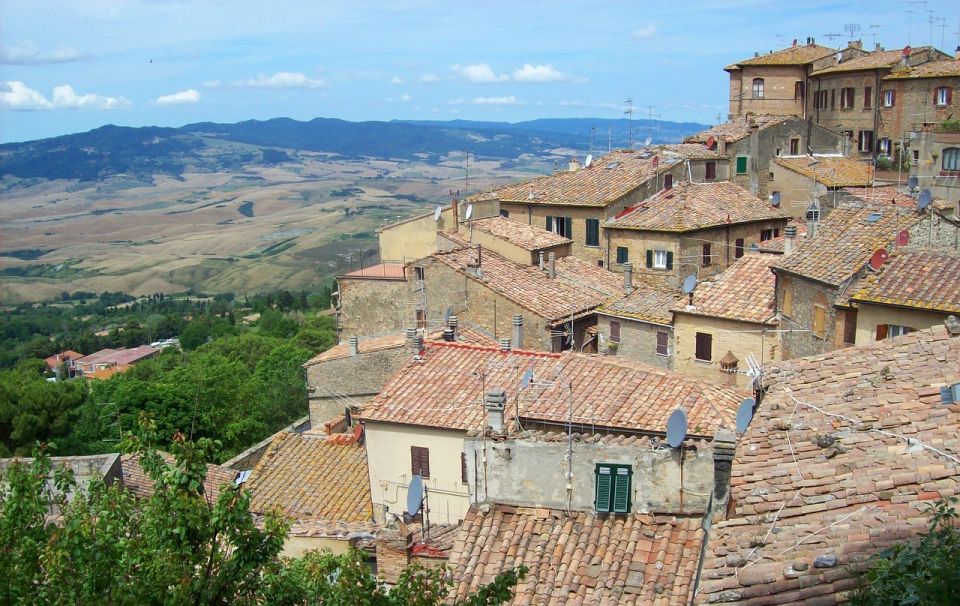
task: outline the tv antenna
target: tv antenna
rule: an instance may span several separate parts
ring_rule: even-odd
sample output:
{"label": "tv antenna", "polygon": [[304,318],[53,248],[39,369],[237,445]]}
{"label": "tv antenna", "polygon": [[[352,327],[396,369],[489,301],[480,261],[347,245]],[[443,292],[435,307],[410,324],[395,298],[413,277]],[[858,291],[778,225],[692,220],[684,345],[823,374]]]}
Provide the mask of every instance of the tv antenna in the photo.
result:
{"label": "tv antenna", "polygon": [[829,33],[825,34],[822,34],[823,37],[828,39],[832,41],[835,37],[836,38],[842,37],[842,34],[836,33]]}
{"label": "tv antenna", "polygon": [[876,47],[877,31],[883,25],[870,25],[867,27],[871,30],[872,44],[874,48]]}
{"label": "tv antenna", "polygon": [[469,151],[465,151],[465,184],[463,196],[465,199],[468,195],[469,187],[469,155],[470,157]]}
{"label": "tv antenna", "polygon": [[852,41],[860,33],[861,29],[861,25],[858,23],[848,23],[844,25],[844,30],[847,34],[849,36],[849,40]]}
{"label": "tv antenna", "polygon": [[627,108],[623,113],[628,116],[628,148],[633,149],[632,128],[633,104],[632,98],[628,98],[625,102]]}

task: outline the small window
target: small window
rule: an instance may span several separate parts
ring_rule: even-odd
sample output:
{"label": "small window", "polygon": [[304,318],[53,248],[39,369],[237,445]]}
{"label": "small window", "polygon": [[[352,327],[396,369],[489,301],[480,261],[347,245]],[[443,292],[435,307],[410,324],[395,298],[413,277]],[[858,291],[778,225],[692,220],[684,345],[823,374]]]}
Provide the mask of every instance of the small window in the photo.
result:
{"label": "small window", "polygon": [[796,81],[795,84],[794,96],[795,100],[802,100],[804,97],[804,92],[805,90],[803,81]]}
{"label": "small window", "polygon": [[850,109],[854,107],[855,103],[855,89],[852,87],[846,87],[841,89],[841,96],[840,101],[841,109]]}
{"label": "small window", "polygon": [[504,218],[509,218],[510,214],[508,210],[502,209],[499,211],[499,215]]}
{"label": "small window", "polygon": [[712,261],[711,248],[711,243],[703,243],[702,246],[702,265],[705,267],[710,266]]}
{"label": "small window", "polygon": [[695,336],[695,359],[702,361],[712,361],[712,334],[697,332]]}
{"label": "small window", "polygon": [[412,475],[419,475],[426,480],[430,477],[429,448],[415,446],[411,446],[411,471]]}
{"label": "small window", "polygon": [[907,326],[889,324],[888,327],[888,337],[892,338],[902,336],[910,333],[915,331],[915,329]]}
{"label": "small window", "polygon": [[872,87],[866,86],[864,89],[864,103],[863,107],[866,109],[870,109],[872,106]]}
{"label": "small window", "polygon": [[416,325],[418,329],[426,329],[427,325],[427,315],[425,310],[421,309],[416,309],[415,314]]}
{"label": "small window", "polygon": [[895,90],[885,90],[882,94],[882,107],[895,107]]}
{"label": "small window", "polygon": [[799,155],[800,151],[800,138],[791,138],[790,143],[790,155]]}
{"label": "small window", "polygon": [[946,106],[951,105],[952,89],[948,87],[940,87],[935,90],[934,99],[936,106]]}
{"label": "small window", "polygon": [[466,453],[461,452],[461,481],[464,485],[468,483],[468,476],[467,469],[468,471]]}
{"label": "small window", "polygon": [[546,216],[546,230],[555,233],[560,236],[572,239],[572,217],[556,216]]}
{"label": "small window", "polygon": [[599,219],[585,219],[586,232],[585,245],[594,247],[599,246]]}
{"label": "small window", "polygon": [[760,78],[755,78],[752,82],[752,91],[754,99],[760,99],[764,98],[764,79]]}
{"label": "small window", "polygon": [[716,180],[716,162],[710,161],[705,162],[705,180]]}
{"label": "small window", "polygon": [[595,469],[595,508],[598,513],[630,513],[632,505],[632,465],[597,463]]}
{"label": "small window", "polygon": [[830,109],[833,110],[836,108],[836,89],[831,89],[830,92]]}
{"label": "small window", "polygon": [[655,250],[647,250],[647,255],[646,264],[647,268],[671,270],[673,267],[673,251]]}
{"label": "small window", "polygon": [[873,148],[873,134],[874,134],[872,130],[865,130],[863,131],[859,131],[859,151],[864,153],[871,152]]}
{"label": "small window", "polygon": [[813,332],[815,336],[822,339],[826,338],[827,310],[827,305],[825,296],[821,293],[817,293],[813,306]]}
{"label": "small window", "polygon": [[616,262],[619,264],[627,263],[629,260],[629,252],[627,247],[618,246],[616,250]]}
{"label": "small window", "polygon": [[748,169],[748,157],[744,156],[738,156],[736,159],[736,174],[746,174]]}
{"label": "small window", "polygon": [[672,189],[673,185],[673,174],[665,174],[664,177],[664,190],[668,190]]}
{"label": "small window", "polygon": [[884,137],[879,140],[878,145],[878,150],[880,154],[884,155],[889,156],[891,151],[891,141],[888,137]]}
{"label": "small window", "polygon": [[656,336],[656,355],[667,356],[669,355],[669,333],[662,331],[657,331]]}
{"label": "small window", "polygon": [[781,309],[782,314],[789,316],[792,315],[793,289],[792,281],[786,277],[782,277],[780,286],[782,290],[783,294]]}
{"label": "small window", "polygon": [[765,229],[761,230],[760,237],[760,242],[765,242],[773,239],[779,236],[778,230],[774,229]]}
{"label": "small window", "polygon": [[618,321],[611,321],[609,334],[610,340],[619,343],[621,338],[621,323]]}
{"label": "small window", "polygon": [[846,345],[851,345],[855,344],[856,336],[856,314],[851,312],[845,312],[844,317],[843,343]]}
{"label": "small window", "polygon": [[960,148],[952,147],[943,149],[942,154],[942,171],[960,171]]}
{"label": "small window", "polygon": [[735,258],[737,259],[742,258],[744,254],[745,242],[743,238],[739,238],[735,240]]}
{"label": "small window", "polygon": [[425,268],[421,266],[414,266],[414,274],[415,280],[419,281],[423,281],[425,278]]}

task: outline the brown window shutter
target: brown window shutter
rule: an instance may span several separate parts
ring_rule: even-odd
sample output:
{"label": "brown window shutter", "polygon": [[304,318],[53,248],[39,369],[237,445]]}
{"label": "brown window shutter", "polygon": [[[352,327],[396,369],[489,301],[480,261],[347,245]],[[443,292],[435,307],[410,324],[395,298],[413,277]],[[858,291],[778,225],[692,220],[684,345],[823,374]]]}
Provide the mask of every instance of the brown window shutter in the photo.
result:
{"label": "brown window shutter", "polygon": [[610,321],[610,338],[612,341],[619,342],[621,338],[621,325],[619,321]]}
{"label": "brown window shutter", "polygon": [[421,475],[422,478],[426,479],[430,477],[429,456],[429,449],[423,447],[411,446],[411,470],[413,475]]}
{"label": "brown window shutter", "polygon": [[843,334],[844,344],[851,345],[855,343],[856,337],[856,314],[852,312],[847,312],[845,315],[845,321],[843,329]]}
{"label": "brown window shutter", "polygon": [[461,452],[461,480],[465,485],[468,481],[467,466],[467,462],[466,453]]}
{"label": "brown window shutter", "polygon": [[888,324],[879,324],[876,328],[876,340],[880,341],[887,338],[888,334]]}

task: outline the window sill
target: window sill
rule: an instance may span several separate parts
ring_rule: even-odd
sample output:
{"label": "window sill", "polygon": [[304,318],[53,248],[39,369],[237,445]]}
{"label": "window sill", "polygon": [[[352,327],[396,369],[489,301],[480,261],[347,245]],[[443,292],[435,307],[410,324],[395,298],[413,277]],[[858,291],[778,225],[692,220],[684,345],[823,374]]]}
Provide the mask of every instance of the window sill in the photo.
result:
{"label": "window sill", "polygon": [[586,248],[597,249],[601,248],[599,244],[595,245],[586,244],[582,245]]}
{"label": "window sill", "polygon": [[694,358],[693,362],[702,365],[712,365],[712,360],[703,360],[695,358]]}

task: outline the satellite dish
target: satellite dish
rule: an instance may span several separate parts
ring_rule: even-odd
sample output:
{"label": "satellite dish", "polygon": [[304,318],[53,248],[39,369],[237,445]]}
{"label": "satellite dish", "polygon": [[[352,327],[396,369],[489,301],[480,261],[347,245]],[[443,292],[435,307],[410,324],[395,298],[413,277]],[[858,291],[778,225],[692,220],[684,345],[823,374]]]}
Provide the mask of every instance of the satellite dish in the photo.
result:
{"label": "satellite dish", "polygon": [[650,145],[652,141],[652,137],[649,137],[649,136],[645,139],[644,144],[644,146],[648,146]]}
{"label": "satellite dish", "polygon": [[920,192],[917,204],[918,210],[922,210],[929,206],[932,201],[932,194],[929,189],[925,189]]}
{"label": "satellite dish", "polygon": [[592,164],[593,158],[592,154],[589,154],[586,158],[585,163],[585,167],[590,167]]}
{"label": "satellite dish", "polygon": [[434,221],[439,221],[442,211],[442,206],[438,205],[435,210],[434,215]]}
{"label": "satellite dish", "polygon": [[908,230],[904,229],[899,232],[897,236],[896,242],[898,246],[905,246],[909,244],[909,237],[910,235]]}
{"label": "satellite dish", "polygon": [[889,256],[887,252],[884,248],[880,248],[875,251],[871,257],[869,261],[870,267],[874,270],[879,270],[887,260]]}
{"label": "satellite dish", "polygon": [[918,177],[914,176],[912,176],[908,178],[908,184],[907,184],[910,189],[916,188],[918,185]]}
{"label": "satellite dish", "polygon": [[684,294],[691,294],[697,286],[697,279],[696,275],[692,274],[686,277],[683,282],[682,288]]}
{"label": "satellite dish", "polygon": [[469,204],[466,209],[465,217],[468,222],[471,218],[473,213],[473,205]]}
{"label": "satellite dish", "polygon": [[407,498],[406,513],[411,516],[415,516],[420,510],[423,500],[423,483],[420,475],[414,475],[409,484]]}
{"label": "satellite dish", "polygon": [[523,374],[521,380],[521,387],[525,389],[529,387],[530,383],[533,379],[534,373],[532,369],[527,369]]}
{"label": "satellite dish", "polygon": [[752,419],[756,402],[753,398],[745,398],[738,408],[736,415],[736,431],[741,434],[745,433]]}
{"label": "satellite dish", "polygon": [[776,192],[769,196],[771,204],[775,207],[779,207],[781,202],[781,196],[780,192]]}
{"label": "satellite dish", "polygon": [[682,408],[678,408],[671,413],[667,425],[667,442],[671,447],[676,448],[680,446],[686,437],[687,429],[687,416],[685,412]]}

